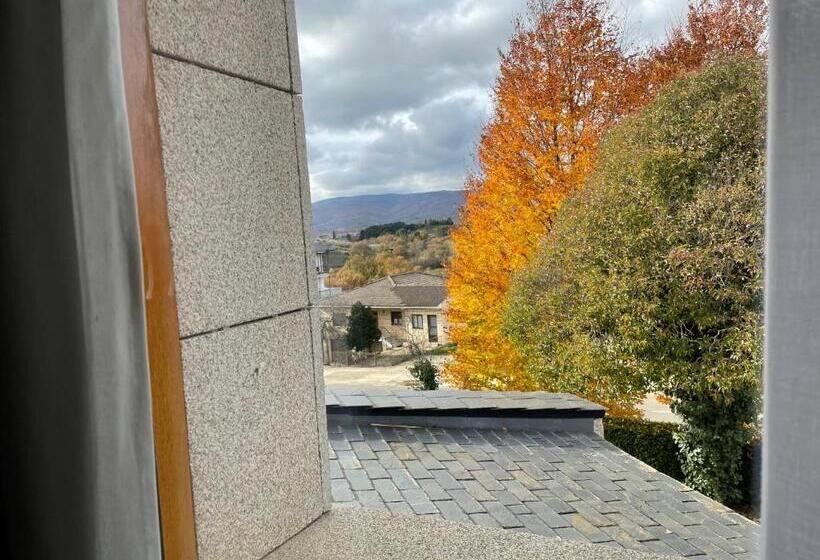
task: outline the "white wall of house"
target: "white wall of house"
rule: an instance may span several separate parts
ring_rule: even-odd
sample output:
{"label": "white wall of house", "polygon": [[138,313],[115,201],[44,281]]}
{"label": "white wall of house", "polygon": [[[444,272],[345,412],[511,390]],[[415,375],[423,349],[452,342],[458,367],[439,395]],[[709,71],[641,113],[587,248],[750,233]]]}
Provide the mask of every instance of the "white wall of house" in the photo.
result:
{"label": "white wall of house", "polygon": [[[400,341],[415,343],[423,347],[437,346],[448,342],[446,329],[447,323],[443,310],[435,308],[411,308],[399,309],[377,309],[378,325],[383,334]],[[429,342],[430,317],[435,317],[438,342]],[[392,313],[402,313],[401,325],[392,324]],[[413,326],[413,315],[420,316],[420,322]]]}

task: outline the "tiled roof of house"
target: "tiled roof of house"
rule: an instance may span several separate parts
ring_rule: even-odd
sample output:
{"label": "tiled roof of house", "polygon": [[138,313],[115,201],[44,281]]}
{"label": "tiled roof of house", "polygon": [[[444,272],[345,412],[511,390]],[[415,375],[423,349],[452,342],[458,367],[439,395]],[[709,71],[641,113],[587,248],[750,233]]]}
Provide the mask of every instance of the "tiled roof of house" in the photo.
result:
{"label": "tiled roof of house", "polygon": [[[362,507],[402,514],[413,514],[548,536],[702,560],[749,559],[756,556],[759,526],[733,511],[644,464],[593,433],[557,431],[391,426],[379,422],[338,422],[337,414],[329,414],[330,465],[333,500],[340,506]],[[381,395],[340,395],[336,390],[329,399],[365,398],[376,405]],[[429,400],[457,398],[463,402],[469,397],[435,396]],[[414,398],[395,392],[394,399]]]}
{"label": "tiled roof of house", "polygon": [[436,275],[418,272],[411,272],[382,278],[366,285],[320,301],[319,306],[327,308],[340,308],[349,307],[358,302],[376,308],[438,308],[446,298],[446,292],[443,277]]}

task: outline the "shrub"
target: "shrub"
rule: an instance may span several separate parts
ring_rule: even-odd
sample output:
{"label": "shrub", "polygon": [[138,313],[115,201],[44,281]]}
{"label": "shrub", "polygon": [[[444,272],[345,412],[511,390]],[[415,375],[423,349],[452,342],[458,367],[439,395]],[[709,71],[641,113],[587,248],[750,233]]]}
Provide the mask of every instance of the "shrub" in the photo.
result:
{"label": "shrub", "polygon": [[654,422],[641,419],[612,417],[606,416],[604,420],[604,431],[605,439],[628,453],[659,471],[678,480],[684,480],[677,445],[674,438],[680,427],[674,423],[660,422]]}
{"label": "shrub", "polygon": [[749,419],[757,413],[758,394],[737,394],[730,402],[708,398],[696,398],[678,397],[672,401],[672,410],[687,420],[674,437],[685,459],[681,465],[687,482],[695,488],[720,501],[729,504],[736,504],[744,501],[744,466],[745,450],[754,432]]}
{"label": "shrub", "polygon": [[[676,441],[687,428],[682,425],[665,422],[657,422],[640,419],[605,416],[604,421],[605,439],[616,446],[659,471],[681,481],[685,480],[680,451]],[[743,446],[740,467],[740,499],[728,501],[729,505],[740,506],[744,513],[755,517],[760,502],[761,462],[761,443],[758,437]]]}
{"label": "shrub", "polygon": [[669,85],[644,111],[614,127],[600,149],[599,158],[588,182],[561,207],[533,262],[514,279],[505,318],[505,331],[525,358],[527,371],[541,388],[576,393],[616,409],[633,409],[646,392],[658,391],[671,398],[671,406],[683,419],[685,427],[676,435],[688,484],[720,501],[732,503],[740,498],[742,448],[754,433],[760,390],[762,325],[763,175],[765,136],[765,68],[761,60],[742,57],[719,62]]}
{"label": "shrub", "polygon": [[418,357],[409,368],[411,375],[416,379],[421,390],[435,390],[439,388],[438,372],[438,368],[429,361],[428,357]]}
{"label": "shrub", "polygon": [[364,306],[361,302],[357,302],[351,307],[351,311],[346,338],[346,342],[348,347],[358,351],[363,351],[369,349],[372,344],[378,341],[381,337],[381,332],[378,326],[378,321],[376,313],[368,306]]}
{"label": "shrub", "polygon": [[431,349],[428,353],[430,355],[450,355],[455,351],[456,347],[456,343],[448,343],[436,347]]}

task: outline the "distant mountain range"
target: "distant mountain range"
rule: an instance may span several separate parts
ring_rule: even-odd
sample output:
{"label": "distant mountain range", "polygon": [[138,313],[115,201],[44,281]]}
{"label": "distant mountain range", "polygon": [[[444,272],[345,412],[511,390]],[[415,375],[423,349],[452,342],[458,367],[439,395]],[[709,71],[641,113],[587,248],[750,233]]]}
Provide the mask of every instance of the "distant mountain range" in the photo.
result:
{"label": "distant mountain range", "polygon": [[349,231],[358,231],[367,226],[402,221],[408,223],[420,223],[427,219],[440,219],[451,218],[456,221],[458,209],[464,202],[464,191],[435,191],[421,193],[365,195],[325,199],[312,204],[313,229],[316,234]]}

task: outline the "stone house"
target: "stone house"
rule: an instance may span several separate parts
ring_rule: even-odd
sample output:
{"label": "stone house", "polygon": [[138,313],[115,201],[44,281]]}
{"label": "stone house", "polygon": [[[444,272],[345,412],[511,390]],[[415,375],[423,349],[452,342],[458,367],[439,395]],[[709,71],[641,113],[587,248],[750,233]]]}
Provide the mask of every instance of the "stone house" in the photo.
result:
{"label": "stone house", "polygon": [[447,343],[446,294],[443,277],[421,272],[410,272],[381,278],[364,286],[321,300],[318,305],[326,321],[337,327],[345,327],[352,305],[358,302],[370,307],[377,313],[379,327],[382,332],[382,346],[386,349],[404,346],[417,345],[425,349]]}

